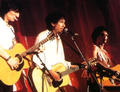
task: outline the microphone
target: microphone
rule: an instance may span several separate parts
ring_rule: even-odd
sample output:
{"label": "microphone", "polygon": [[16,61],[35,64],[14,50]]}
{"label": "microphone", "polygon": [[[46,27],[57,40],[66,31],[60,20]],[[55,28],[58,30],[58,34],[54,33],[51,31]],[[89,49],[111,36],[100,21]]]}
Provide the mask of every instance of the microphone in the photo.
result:
{"label": "microphone", "polygon": [[64,32],[67,33],[68,33],[72,36],[79,36],[79,34],[78,33],[74,33],[74,32],[68,30],[68,28],[64,28]]}

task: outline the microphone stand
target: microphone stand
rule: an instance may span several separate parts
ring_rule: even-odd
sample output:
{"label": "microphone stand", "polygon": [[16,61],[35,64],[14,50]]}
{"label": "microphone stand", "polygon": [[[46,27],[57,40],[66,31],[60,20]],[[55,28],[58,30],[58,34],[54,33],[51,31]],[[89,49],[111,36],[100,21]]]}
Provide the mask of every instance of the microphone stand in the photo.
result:
{"label": "microphone stand", "polygon": [[44,72],[43,70],[44,73],[45,71],[46,70],[52,79],[55,80],[49,71],[46,66],[43,62],[38,54],[38,52],[35,53],[37,54],[35,54],[42,64],[40,64],[44,66],[44,70],[43,68]]}
{"label": "microphone stand", "polygon": [[[36,52],[32,52],[28,54],[33,54],[37,56],[37,57],[41,63],[41,66],[42,64],[44,68],[42,70],[44,75],[45,73],[45,71],[47,71],[50,77],[53,81],[55,80],[49,71],[46,66],[43,62],[38,54],[39,54],[39,53],[35,51]],[[42,92],[44,92],[44,76],[43,74],[42,77]]]}
{"label": "microphone stand", "polygon": [[[71,47],[73,46],[68,45],[68,42],[67,45],[71,48],[72,48],[73,51],[78,55],[79,52],[79,56],[83,59],[82,60],[86,62],[87,66],[87,71],[88,77],[87,81],[89,81],[90,80],[89,75],[90,73],[91,75],[95,81],[98,85],[100,90],[100,92],[102,92],[101,86],[99,84],[94,73],[92,72],[90,64],[89,64],[83,55],[76,42],[74,38],[74,35],[70,34],[71,38],[71,39],[76,47],[78,51],[75,50]],[[88,85],[87,92],[89,92],[89,83]],[[64,41],[64,40],[63,39],[63,41]]]}
{"label": "microphone stand", "polygon": [[[48,74],[49,74],[49,76],[52,79],[52,84],[54,88],[59,87],[63,81],[62,79],[60,81],[57,81],[53,77],[47,68],[46,65],[43,62],[38,54],[38,52],[33,53],[36,55],[40,62],[41,62],[41,65],[43,65],[44,68],[42,70],[45,75],[45,71],[47,71]],[[42,83],[44,85],[44,81]],[[44,78],[43,75],[42,78]],[[42,90],[43,90],[43,87]],[[44,80],[44,79],[43,79]],[[43,92],[43,91],[42,91]]]}

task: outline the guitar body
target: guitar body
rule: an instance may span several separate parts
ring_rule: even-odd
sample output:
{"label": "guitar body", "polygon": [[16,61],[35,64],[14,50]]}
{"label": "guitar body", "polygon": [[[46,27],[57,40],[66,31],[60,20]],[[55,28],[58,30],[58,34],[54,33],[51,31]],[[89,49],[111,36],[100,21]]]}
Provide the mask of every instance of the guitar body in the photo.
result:
{"label": "guitar body", "polygon": [[[58,87],[56,88],[53,87],[52,82],[53,81],[49,78],[50,77],[45,74],[43,74],[42,70],[40,68],[36,67],[35,67],[32,72],[32,76],[31,74],[32,78],[32,80],[36,90],[38,91],[36,92],[56,92],[58,89]],[[59,63],[61,64],[57,64],[53,66],[53,71],[60,72],[67,70],[66,69],[63,64]],[[59,86],[62,87],[68,85],[70,80],[68,75],[62,77],[63,79],[63,83]]]}
{"label": "guitar body", "polygon": [[[29,68],[29,65],[27,60],[25,59],[23,59],[24,63],[23,61],[23,65],[21,69],[19,70],[11,70],[10,66],[9,66],[5,60],[1,57],[0,58],[0,79],[4,84],[8,85],[12,85],[16,83],[19,79],[21,75],[21,71],[25,68]],[[16,54],[20,54],[25,51],[26,51],[26,50],[22,44],[18,43],[12,48],[14,49],[9,50],[5,50],[11,57],[15,57]]]}
{"label": "guitar body", "polygon": [[[120,86],[120,83],[115,85],[111,83],[108,77],[103,77],[102,82],[103,87],[106,86]],[[120,72],[120,64],[117,65],[109,69],[113,69],[112,70]],[[100,79],[98,77],[98,81],[100,84]]]}

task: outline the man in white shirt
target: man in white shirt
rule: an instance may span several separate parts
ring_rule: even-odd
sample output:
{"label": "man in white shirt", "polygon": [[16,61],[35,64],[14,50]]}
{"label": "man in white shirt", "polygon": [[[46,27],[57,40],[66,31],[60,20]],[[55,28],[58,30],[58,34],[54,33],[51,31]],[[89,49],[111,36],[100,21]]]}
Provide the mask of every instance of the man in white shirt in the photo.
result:
{"label": "man in white shirt", "polygon": [[[57,74],[57,72],[53,70],[53,66],[57,64],[61,63],[67,68],[65,69],[72,67],[70,66],[75,67],[73,66],[77,67],[75,65],[71,65],[71,63],[70,62],[66,62],[65,60],[63,47],[61,39],[59,35],[60,34],[62,33],[65,27],[65,19],[64,15],[60,14],[62,13],[56,12],[52,12],[54,13],[51,13],[47,16],[45,20],[46,22],[47,29],[44,31],[38,34],[37,38],[36,39],[35,44],[39,44],[38,43],[47,39],[49,39],[48,41],[41,45],[40,45],[39,49],[38,54],[42,61],[45,65],[56,82],[57,81],[61,81],[61,77],[60,76],[58,72]],[[42,64],[41,66],[41,61],[39,59],[36,55],[33,56],[33,60],[41,69],[44,68],[45,68]],[[58,90],[61,92],[61,91],[62,90],[62,92],[66,92],[64,87],[64,89]],[[52,36],[48,38],[49,34],[50,35],[53,34]],[[69,85],[70,83],[71,85],[70,80],[68,76],[69,81]],[[39,90],[39,88],[37,89],[38,90]],[[47,91],[49,92],[49,90]],[[39,91],[37,91],[39,92],[41,91]],[[53,90],[52,92],[54,92]]]}
{"label": "man in white shirt", "polygon": [[[9,50],[13,48],[13,47],[16,43],[15,33],[14,32],[14,28],[13,28],[11,24],[10,26],[10,22],[14,22],[18,20],[20,14],[19,12],[19,8],[15,6],[15,3],[10,3],[9,1],[9,3],[5,1],[4,0],[1,4],[0,11],[0,57],[4,58],[6,62],[7,62],[11,69],[13,69],[13,70],[18,68],[19,64],[18,65],[19,61],[19,58],[15,57],[14,58],[9,55],[5,50]],[[13,91],[13,86],[9,86],[4,84],[0,81],[0,92],[9,92]]]}

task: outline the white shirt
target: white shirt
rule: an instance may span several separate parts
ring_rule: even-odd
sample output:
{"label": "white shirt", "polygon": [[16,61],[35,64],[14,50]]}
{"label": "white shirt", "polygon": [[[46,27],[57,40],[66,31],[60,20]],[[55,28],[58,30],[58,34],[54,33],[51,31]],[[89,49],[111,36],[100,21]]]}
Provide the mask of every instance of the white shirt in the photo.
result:
{"label": "white shirt", "polygon": [[15,35],[13,30],[14,30],[12,26],[8,27],[1,17],[0,18],[0,46],[5,49],[9,49],[13,47],[13,41],[15,41]]}
{"label": "white shirt", "polygon": [[104,63],[109,69],[110,65],[110,61],[111,63],[110,59],[107,54],[108,54],[106,50],[103,49],[102,51],[97,45],[93,45],[97,48],[97,57],[98,61]]}
{"label": "white shirt", "polygon": [[[58,48],[57,45],[57,40],[55,38],[51,40],[48,41],[41,46],[44,51],[39,53],[39,55],[41,59],[48,69],[49,70],[51,70],[52,66],[59,63],[62,63],[67,67],[71,66],[70,65],[70,63],[65,61],[64,52],[62,42],[59,36],[58,37]],[[36,39],[35,44],[39,43],[41,40],[45,39],[50,32],[51,31],[45,30],[47,31],[44,31],[38,35]],[[42,65],[41,67],[41,62],[40,61],[36,56],[35,54],[33,57],[33,61],[42,68],[44,67]]]}
{"label": "white shirt", "polygon": [[[8,50],[9,49],[13,47],[16,42],[15,37],[14,30],[12,26],[10,26],[8,27],[7,25],[1,17],[0,18],[0,46],[3,48]],[[13,91],[14,91],[18,90],[16,88],[16,86],[14,83],[13,87]]]}

